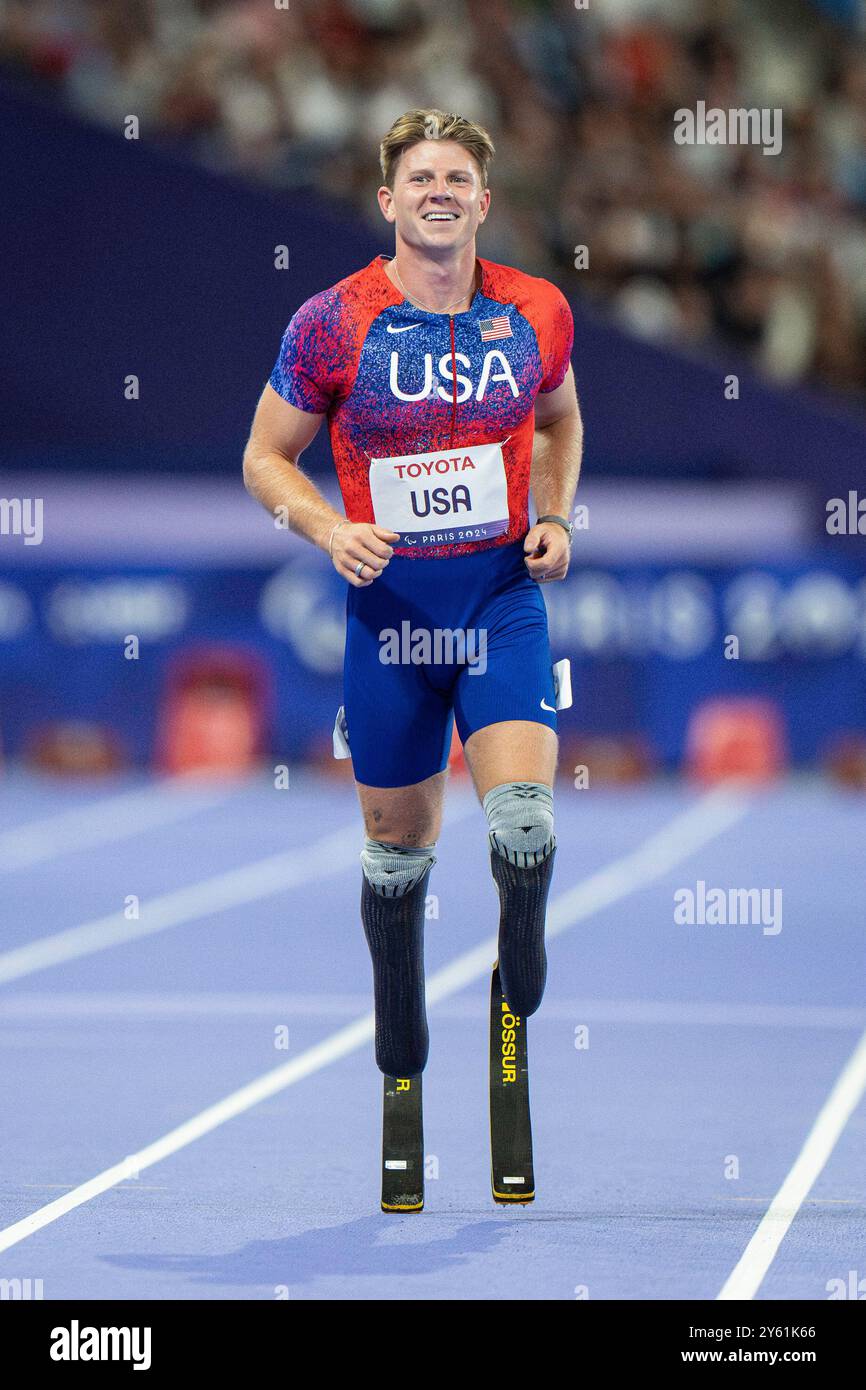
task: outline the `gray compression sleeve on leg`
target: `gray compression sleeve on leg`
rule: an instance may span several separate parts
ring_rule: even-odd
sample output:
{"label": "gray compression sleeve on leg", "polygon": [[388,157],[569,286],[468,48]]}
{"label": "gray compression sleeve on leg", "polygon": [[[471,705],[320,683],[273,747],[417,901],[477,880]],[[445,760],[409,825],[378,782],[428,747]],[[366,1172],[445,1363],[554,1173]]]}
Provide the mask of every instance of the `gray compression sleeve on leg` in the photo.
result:
{"label": "gray compression sleeve on leg", "polygon": [[545,912],[555,855],[552,790],[546,784],[521,782],[498,785],[484,797],[483,806],[490,826],[491,868],[500,900],[499,965],[503,993],[511,1009],[519,1016],[528,1017],[538,1009],[544,992],[547,965],[544,941]]}
{"label": "gray compression sleeve on leg", "polygon": [[489,824],[490,847],[520,868],[541,863],[555,847],[553,831],[553,804],[552,789],[545,784],[536,782],[510,782],[494,787],[483,798],[483,808]]}
{"label": "gray compression sleeve on leg", "polygon": [[424,924],[427,883],[434,860],[433,846],[416,847],[394,846],[367,839],[361,858],[364,871],[361,900],[362,923],[373,963],[375,1014],[375,1048],[377,1065],[383,1074],[400,1078],[420,1075],[426,1064],[429,1048],[424,981]]}
{"label": "gray compression sleeve on leg", "polygon": [[365,878],[374,891],[384,896],[397,897],[406,893],[435,862],[434,846],[407,846],[390,844],[367,838],[361,854],[361,863]]}

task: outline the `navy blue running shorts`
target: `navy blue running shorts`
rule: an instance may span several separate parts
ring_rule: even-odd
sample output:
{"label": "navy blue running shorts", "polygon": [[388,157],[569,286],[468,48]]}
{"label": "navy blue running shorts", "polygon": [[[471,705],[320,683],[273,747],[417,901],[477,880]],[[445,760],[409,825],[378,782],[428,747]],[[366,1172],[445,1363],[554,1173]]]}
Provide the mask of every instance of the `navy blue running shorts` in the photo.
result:
{"label": "navy blue running shorts", "polygon": [[355,777],[362,784],[377,787],[411,786],[443,770],[448,762],[454,720],[463,743],[477,730],[500,721],[521,720],[557,727],[546,609],[540,588],[524,566],[523,542],[445,558],[411,558],[394,554],[384,572],[367,588],[348,587],[344,685],[346,727]]}

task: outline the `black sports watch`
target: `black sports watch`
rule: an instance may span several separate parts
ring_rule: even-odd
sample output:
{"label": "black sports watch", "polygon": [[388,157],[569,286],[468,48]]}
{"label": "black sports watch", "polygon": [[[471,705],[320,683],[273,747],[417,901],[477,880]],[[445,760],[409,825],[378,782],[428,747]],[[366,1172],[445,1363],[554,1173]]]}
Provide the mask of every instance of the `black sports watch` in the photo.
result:
{"label": "black sports watch", "polygon": [[574,528],[573,524],[564,517],[553,513],[537,517],[537,523],[548,522],[553,522],[560,525],[567,530],[570,542],[572,540]]}

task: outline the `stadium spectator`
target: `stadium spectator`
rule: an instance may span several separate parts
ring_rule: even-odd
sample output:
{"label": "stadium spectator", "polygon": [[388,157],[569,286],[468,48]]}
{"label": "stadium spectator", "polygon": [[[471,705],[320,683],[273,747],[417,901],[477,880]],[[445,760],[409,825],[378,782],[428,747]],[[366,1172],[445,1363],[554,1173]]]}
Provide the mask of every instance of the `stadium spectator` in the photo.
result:
{"label": "stadium spectator", "polygon": [[[494,259],[518,263],[608,307],[637,333],[717,352],[728,346],[748,354],[763,373],[781,381],[822,382],[843,392],[866,394],[866,41],[856,22],[864,7],[842,0],[794,0],[783,8],[769,0],[609,0],[580,11],[571,0],[440,0],[435,8],[408,0],[290,0],[285,10],[268,0],[0,0],[0,69],[8,79],[33,83],[94,120],[119,128],[126,114],[138,115],[143,136],[183,148],[194,158],[287,187],[311,186],[356,202],[364,217],[376,217],[372,196],[377,176],[370,149],[397,113],[415,104],[464,110],[496,133],[499,210],[485,251]],[[674,113],[702,101],[709,107],[780,107],[783,111],[783,148],[773,157],[753,146],[674,143]],[[578,246],[588,247],[588,265],[575,268]]]}

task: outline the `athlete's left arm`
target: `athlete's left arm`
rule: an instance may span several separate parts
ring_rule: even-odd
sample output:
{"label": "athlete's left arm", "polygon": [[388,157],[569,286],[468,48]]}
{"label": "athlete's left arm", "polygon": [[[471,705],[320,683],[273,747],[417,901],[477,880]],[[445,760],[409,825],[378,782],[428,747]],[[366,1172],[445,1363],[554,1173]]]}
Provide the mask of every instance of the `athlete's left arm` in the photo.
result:
{"label": "athlete's left arm", "polygon": [[[569,519],[580,472],[583,446],[583,427],[572,369],[571,365],[560,386],[535,398],[535,430],[530,480],[533,498],[539,516],[554,514]],[[568,570],[570,547],[568,534],[558,523],[544,522],[531,528],[523,542],[527,568],[534,578],[544,582],[564,578]]]}

